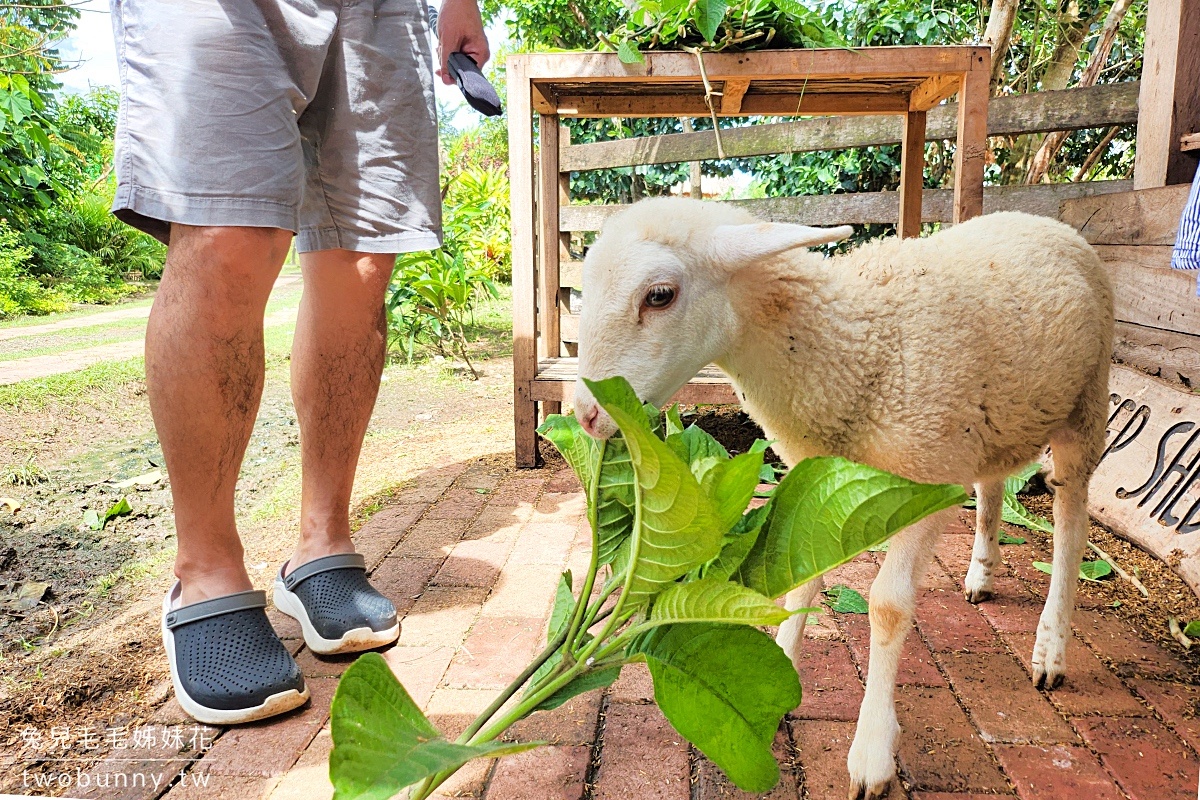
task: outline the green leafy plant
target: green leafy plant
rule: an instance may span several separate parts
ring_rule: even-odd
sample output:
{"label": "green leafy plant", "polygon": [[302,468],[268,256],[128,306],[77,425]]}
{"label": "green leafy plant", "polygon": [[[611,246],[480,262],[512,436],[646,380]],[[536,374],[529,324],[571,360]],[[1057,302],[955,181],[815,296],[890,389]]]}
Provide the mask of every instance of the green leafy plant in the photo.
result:
{"label": "green leafy plant", "polygon": [[84,523],[92,530],[102,530],[108,522],[120,516],[126,516],[132,513],[132,509],[126,498],[122,497],[119,501],[110,506],[103,515],[93,509],[89,509],[84,512]]}
{"label": "green leafy plant", "polygon": [[832,611],[843,613],[868,614],[869,609],[867,601],[859,592],[841,583],[824,589],[823,594],[827,599],[827,603]]}
{"label": "green leafy plant", "polygon": [[444,738],[420,712],[379,655],[364,656],[345,672],[333,701],[331,775],[337,798],[384,798],[412,785],[410,798],[426,798],[469,759],[502,755],[536,745],[495,743],[513,723],[533,713],[552,710],[577,694],[611,684],[628,662],[647,662],[657,703],[671,724],[744,790],[768,792],[780,777],[770,746],[782,716],[800,703],[802,690],[789,658],[759,626],[779,624],[791,615],[774,602],[785,593],[839,565],[928,514],[961,503],[966,498],[960,486],[919,484],[840,458],[813,458],[791,468],[764,505],[747,510],[759,480],[766,442],[734,457],[695,425],[684,428],[676,408],[661,412],[640,402],[624,379],[612,378],[587,385],[620,429],[620,436],[601,442],[588,437],[573,417],[551,416],[540,430],[574,469],[585,489],[592,536],[591,562],[578,588],[572,573],[564,573],[556,594],[545,648],[453,743]]}
{"label": "green leafy plant", "polygon": [[[1082,580],[1097,583],[1114,573],[1111,564],[1101,559],[1089,561],[1083,561],[1080,565],[1078,578]],[[1049,563],[1035,560],[1032,565],[1038,570],[1047,574],[1053,574],[1053,565]]]}
{"label": "green leafy plant", "polygon": [[642,52],[647,50],[699,48],[708,51],[756,49],[768,47],[838,47],[846,45],[846,41],[822,19],[821,14],[796,0],[639,0],[635,0],[624,22],[610,34],[599,36],[601,43],[618,54],[621,60],[628,63],[643,61]]}
{"label": "green leafy plant", "polygon": [[[1005,480],[1002,508],[1002,521],[1028,529],[1053,534],[1053,526],[1048,520],[1028,510],[1020,501],[1018,494],[1024,490],[1030,481],[1041,469],[1040,463],[1032,462]],[[1022,544],[1026,541],[1020,537],[1015,537],[1001,532],[1001,544]],[[970,508],[976,507],[976,500],[972,498],[963,505]]]}
{"label": "green leafy plant", "polygon": [[444,249],[402,254],[397,260],[387,302],[385,306],[391,341],[399,344],[407,360],[412,361],[417,344],[425,344],[444,357],[460,356],[474,377],[478,379],[478,372],[470,361],[466,329],[473,316],[476,303],[483,296],[498,297],[498,290],[487,274],[469,264],[463,255],[452,255]]}

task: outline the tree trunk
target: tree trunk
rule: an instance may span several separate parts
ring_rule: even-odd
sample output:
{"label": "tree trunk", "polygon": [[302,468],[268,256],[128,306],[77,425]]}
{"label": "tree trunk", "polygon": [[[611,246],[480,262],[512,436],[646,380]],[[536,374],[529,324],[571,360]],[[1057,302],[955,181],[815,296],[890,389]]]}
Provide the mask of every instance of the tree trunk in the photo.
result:
{"label": "tree trunk", "polygon": [[1006,57],[1020,0],[992,0],[989,16],[982,42],[991,48],[991,80],[994,91],[999,86],[1005,69]]}
{"label": "tree trunk", "polygon": [[[1079,58],[1080,50],[1095,17],[1083,17],[1077,0],[1064,0],[1052,24],[1058,29],[1058,36],[1053,55],[1040,76],[1029,76],[1027,92],[1036,84],[1044,91],[1065,89],[1070,81]],[[1045,138],[1044,134],[1030,134],[1016,137],[1012,147],[1013,157],[1011,163],[1005,170],[1005,183],[1022,181],[1026,176],[1032,157],[1040,148]]]}
{"label": "tree trunk", "polygon": [[[1133,0],[1115,0],[1106,17],[1095,48],[1077,86],[1084,87],[1095,85],[1101,72],[1106,64],[1117,35],[1121,22]],[[1048,135],[1033,159],[1026,177],[1025,184],[1033,184],[1040,183],[1048,172],[1053,160],[1068,136],[1070,132],[1060,131]]]}

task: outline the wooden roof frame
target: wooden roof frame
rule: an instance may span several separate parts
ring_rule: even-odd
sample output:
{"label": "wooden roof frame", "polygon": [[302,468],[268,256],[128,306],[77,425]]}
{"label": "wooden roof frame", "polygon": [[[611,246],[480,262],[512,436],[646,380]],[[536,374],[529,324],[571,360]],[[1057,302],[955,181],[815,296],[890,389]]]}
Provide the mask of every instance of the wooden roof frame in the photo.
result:
{"label": "wooden roof frame", "polygon": [[[512,55],[507,60],[509,146],[511,187],[514,344],[514,414],[517,466],[536,467],[539,457],[536,429],[539,403],[544,414],[558,413],[572,391],[569,363],[560,356],[560,264],[569,261],[569,232],[559,231],[560,207],[569,203],[569,173],[560,172],[560,119],[564,117],[655,117],[868,115],[891,114],[904,116],[898,233],[907,238],[920,234],[927,111],[956,93],[958,100],[952,218],[958,223],[982,213],[991,53],[987,46],[909,47],[776,50],[695,55],[687,52],[647,52],[642,63],[625,64],[615,54],[589,52]],[[677,399],[687,402],[736,402],[731,387],[707,375],[682,389]]]}

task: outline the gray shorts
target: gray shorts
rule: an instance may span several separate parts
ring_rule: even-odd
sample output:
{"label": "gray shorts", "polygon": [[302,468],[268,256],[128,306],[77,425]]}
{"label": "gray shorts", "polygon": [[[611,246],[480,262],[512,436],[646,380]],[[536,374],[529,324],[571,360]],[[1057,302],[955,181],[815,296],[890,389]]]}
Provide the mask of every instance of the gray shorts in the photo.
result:
{"label": "gray shorts", "polygon": [[113,210],[118,217],[166,242],[171,225],[276,227],[296,232],[299,251],[342,249],[380,253],[398,253],[439,247],[441,231],[437,134],[425,0],[111,0],[121,79],[121,100],[114,159],[118,185]]}

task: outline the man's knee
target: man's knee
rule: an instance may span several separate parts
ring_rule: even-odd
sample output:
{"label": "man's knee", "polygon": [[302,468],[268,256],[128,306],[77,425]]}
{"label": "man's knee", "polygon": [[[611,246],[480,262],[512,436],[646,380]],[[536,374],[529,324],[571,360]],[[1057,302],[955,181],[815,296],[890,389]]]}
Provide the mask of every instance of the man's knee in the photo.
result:
{"label": "man's knee", "polygon": [[164,279],[191,290],[189,294],[203,295],[204,300],[221,307],[257,306],[264,304],[289,249],[293,233],[282,229],[229,226],[190,226],[173,224]]}

